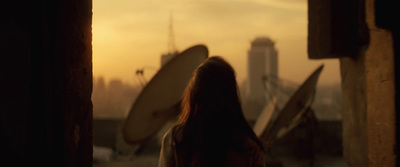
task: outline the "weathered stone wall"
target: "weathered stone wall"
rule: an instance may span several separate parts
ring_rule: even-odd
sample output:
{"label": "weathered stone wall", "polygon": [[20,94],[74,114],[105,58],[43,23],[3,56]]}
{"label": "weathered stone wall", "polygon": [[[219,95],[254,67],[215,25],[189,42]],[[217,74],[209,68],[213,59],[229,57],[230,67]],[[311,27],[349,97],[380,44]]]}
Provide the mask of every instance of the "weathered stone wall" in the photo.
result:
{"label": "weathered stone wall", "polygon": [[353,59],[345,58],[340,59],[341,66],[343,95],[343,138],[344,156],[350,166],[368,166],[372,167],[385,166],[395,166],[395,130],[396,126],[395,99],[394,50],[392,33],[388,30],[378,28],[375,23],[375,5],[374,0],[365,0],[366,21],[369,31],[369,43],[366,49],[360,50],[360,55]]}
{"label": "weathered stone wall", "polygon": [[[309,48],[313,46],[319,40],[329,39],[333,41],[324,42],[325,48],[314,49],[309,49],[310,58],[340,58],[343,100],[342,106],[343,118],[343,153],[344,157],[350,166],[361,167],[368,167],[383,166],[392,167],[396,166],[396,132],[396,116],[396,94],[395,69],[398,64],[395,60],[395,46],[394,42],[396,37],[393,33],[392,21],[387,21],[393,11],[392,3],[388,1],[378,3],[374,0],[335,1],[335,0],[324,2],[309,0],[309,6],[316,9],[309,9],[309,17],[319,14],[317,9],[319,4],[329,9],[338,8],[343,4],[356,2],[355,10],[345,10],[341,15],[334,15],[334,12],[326,13],[318,18],[327,17],[327,20],[337,20],[348,14],[346,12],[358,11],[358,15],[356,20],[359,30],[350,34],[343,34],[351,38],[356,37],[361,40],[356,44],[351,47],[355,47],[356,53],[347,52],[336,52],[333,45],[339,44],[348,37],[342,37],[336,38],[336,42],[329,37],[343,35],[334,30],[335,25],[329,25],[327,28],[324,23],[317,20],[309,19],[310,23],[309,34],[313,34],[309,40]],[[353,21],[346,18],[342,24],[340,22],[330,22],[330,24],[335,24],[346,27],[346,21]],[[383,13],[379,15],[380,20],[376,20],[376,11]],[[382,26],[387,29],[377,26],[377,21]],[[355,13],[350,13],[349,17],[353,17]],[[321,34],[320,28],[326,32]],[[377,4],[381,5],[378,11]],[[321,53],[331,55],[321,55]]]}
{"label": "weathered stone wall", "polygon": [[92,83],[92,49],[91,45],[92,37],[91,29],[92,11],[92,0],[79,1],[75,0],[32,1],[24,0],[22,1],[4,1],[0,7],[0,17],[1,23],[0,28],[1,78],[2,97],[0,122],[0,142],[2,146],[2,164],[10,164],[10,166],[30,166],[36,164],[43,166],[92,166],[92,105],[91,101]]}
{"label": "weathered stone wall", "polygon": [[341,70],[342,86],[342,90],[343,98],[342,102],[343,144],[343,156],[350,166],[368,166],[368,158],[367,135],[367,124],[366,107],[367,103],[366,98],[366,83],[365,68],[363,63],[364,59],[363,53],[359,53],[361,54],[358,59],[344,58],[340,59]]}
{"label": "weathered stone wall", "polygon": [[365,54],[366,84],[367,116],[368,142],[368,157],[370,167],[379,167],[383,166],[388,167],[395,167],[395,154],[394,150],[396,142],[395,137],[396,120],[395,105],[395,87],[394,54],[393,35],[391,31],[377,27],[375,20],[375,0],[366,0],[366,20],[370,34],[370,43]]}

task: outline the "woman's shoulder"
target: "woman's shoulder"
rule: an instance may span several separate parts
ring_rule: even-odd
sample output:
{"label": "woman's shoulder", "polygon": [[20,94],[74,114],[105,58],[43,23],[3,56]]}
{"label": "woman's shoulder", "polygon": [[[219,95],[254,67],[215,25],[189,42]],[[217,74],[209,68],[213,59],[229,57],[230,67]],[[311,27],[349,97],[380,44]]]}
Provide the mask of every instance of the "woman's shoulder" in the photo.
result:
{"label": "woman's shoulder", "polygon": [[163,141],[163,143],[169,142],[170,143],[178,141],[178,142],[182,140],[183,137],[182,132],[182,125],[175,125],[173,126],[167,130],[167,131],[164,135],[162,139]]}

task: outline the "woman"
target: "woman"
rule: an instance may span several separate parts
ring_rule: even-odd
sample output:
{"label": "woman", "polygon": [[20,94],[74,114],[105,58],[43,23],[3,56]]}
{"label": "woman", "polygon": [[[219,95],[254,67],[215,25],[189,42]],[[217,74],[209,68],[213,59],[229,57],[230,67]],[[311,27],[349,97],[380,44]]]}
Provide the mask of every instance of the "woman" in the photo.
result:
{"label": "woman", "polygon": [[162,145],[159,162],[159,167],[179,166],[180,167],[196,167],[227,166],[231,167],[240,166],[246,167],[255,166],[265,166],[263,144],[254,133],[243,115],[239,99],[234,69],[227,62],[220,57],[217,56],[209,58],[196,69],[184,92],[181,105],[182,111],[177,124],[170,129],[164,136],[162,140]]}

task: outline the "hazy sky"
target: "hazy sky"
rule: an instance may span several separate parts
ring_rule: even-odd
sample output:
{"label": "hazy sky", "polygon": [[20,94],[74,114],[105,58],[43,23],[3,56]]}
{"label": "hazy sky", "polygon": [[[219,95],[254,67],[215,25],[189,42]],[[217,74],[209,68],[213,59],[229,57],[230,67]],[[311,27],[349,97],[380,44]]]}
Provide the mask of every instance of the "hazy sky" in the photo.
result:
{"label": "hazy sky", "polygon": [[320,84],[340,83],[340,71],[338,59],[309,60],[307,56],[307,0],[301,0],[117,0],[113,1],[105,0],[93,0],[93,69],[94,77],[102,76],[107,80],[117,78],[131,84],[139,84],[135,71],[140,68],[147,67],[152,68],[145,68],[145,77],[149,80],[159,67],[161,54],[168,52],[168,42],[170,15],[172,11],[175,44],[178,50],[182,51],[196,44],[203,44],[208,47],[210,56],[219,55],[225,58],[236,70],[238,82],[240,83],[246,78],[247,70],[247,52],[250,47],[250,42],[258,36],[267,36],[276,42],[276,48],[278,52],[278,68],[280,77],[301,84],[320,64],[326,64],[319,80]]}

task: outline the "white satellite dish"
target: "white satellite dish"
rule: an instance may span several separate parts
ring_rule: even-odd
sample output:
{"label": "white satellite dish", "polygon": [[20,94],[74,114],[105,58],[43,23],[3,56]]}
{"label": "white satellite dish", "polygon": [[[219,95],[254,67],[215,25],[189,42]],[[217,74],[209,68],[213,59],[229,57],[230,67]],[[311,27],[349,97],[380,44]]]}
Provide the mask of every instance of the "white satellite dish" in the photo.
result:
{"label": "white satellite dish", "polygon": [[[285,106],[279,113],[276,118],[270,123],[267,126],[261,135],[260,138],[264,139],[268,139],[275,140],[281,137],[290,130],[297,124],[300,117],[302,117],[305,112],[311,105],[313,96],[316,90],[316,87],[319,76],[324,66],[322,65],[314,71],[309,77],[297,90],[294,94],[289,100]],[[265,119],[264,117],[259,119]]]}
{"label": "white satellite dish", "polygon": [[253,129],[256,135],[260,137],[261,135],[264,131],[270,121],[272,116],[275,111],[276,105],[276,97],[274,97],[262,111],[258,117],[258,118],[255,123]]}
{"label": "white satellite dish", "polygon": [[159,131],[164,124],[169,120],[176,117],[179,113],[181,97],[186,86],[194,71],[208,56],[208,50],[206,46],[202,45],[196,45],[188,49],[177,55],[164,65],[146,85],[141,92],[131,108],[127,118],[126,119],[122,131],[125,141],[130,144],[134,144],[142,142],[149,138],[158,131]]}

